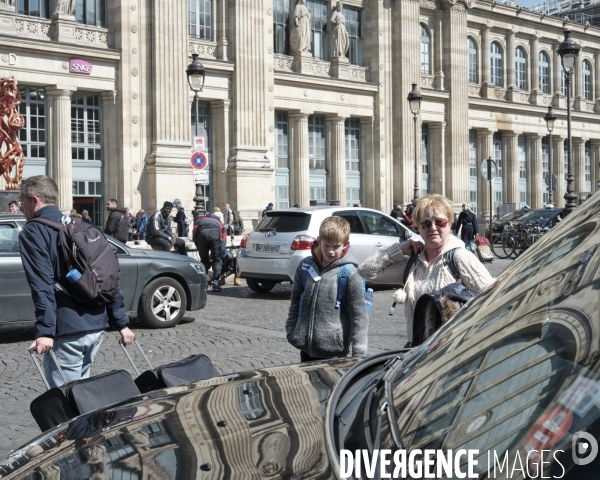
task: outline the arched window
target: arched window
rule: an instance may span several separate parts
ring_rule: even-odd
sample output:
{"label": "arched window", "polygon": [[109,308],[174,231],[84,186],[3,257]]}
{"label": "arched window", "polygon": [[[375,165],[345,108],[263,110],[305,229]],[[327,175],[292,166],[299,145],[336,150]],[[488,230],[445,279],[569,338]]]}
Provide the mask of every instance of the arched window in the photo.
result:
{"label": "arched window", "polygon": [[492,83],[499,87],[503,87],[503,52],[502,48],[498,42],[492,42],[490,49],[490,57],[491,79]]}
{"label": "arched window", "polygon": [[566,97],[567,93],[567,89],[566,74],[564,70],[561,65],[561,90],[564,96],[565,95]]}
{"label": "arched window", "polygon": [[430,52],[431,44],[430,39],[430,35],[428,30],[422,23],[420,26],[420,54],[421,66],[420,71],[424,74],[431,74],[430,58],[431,58]]}
{"label": "arched window", "polygon": [[592,100],[592,71],[590,62],[587,60],[583,60],[582,65],[582,80],[583,94],[586,100]]}
{"label": "arched window", "polygon": [[516,86],[521,90],[527,90],[528,86],[527,77],[527,59],[525,51],[522,47],[517,47],[515,51],[515,70]]}
{"label": "arched window", "polygon": [[474,40],[469,36],[467,40],[468,62],[468,81],[471,83],[478,83],[478,79],[477,50],[477,46]]}
{"label": "arched window", "polygon": [[539,88],[542,92],[546,94],[550,93],[550,76],[549,59],[548,55],[544,52],[539,52]]}

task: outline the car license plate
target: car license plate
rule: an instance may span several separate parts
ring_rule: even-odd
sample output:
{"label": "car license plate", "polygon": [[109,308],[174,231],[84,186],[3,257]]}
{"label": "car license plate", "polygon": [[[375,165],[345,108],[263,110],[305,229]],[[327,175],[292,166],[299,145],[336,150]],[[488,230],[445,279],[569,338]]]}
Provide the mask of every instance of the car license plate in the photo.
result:
{"label": "car license plate", "polygon": [[257,252],[278,253],[279,249],[279,246],[273,245],[257,244],[255,247],[255,251]]}

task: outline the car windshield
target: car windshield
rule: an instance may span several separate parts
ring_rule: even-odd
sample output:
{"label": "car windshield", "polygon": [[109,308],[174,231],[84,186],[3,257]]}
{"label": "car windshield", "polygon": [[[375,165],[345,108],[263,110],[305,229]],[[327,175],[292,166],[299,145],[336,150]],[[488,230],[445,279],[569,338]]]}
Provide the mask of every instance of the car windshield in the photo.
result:
{"label": "car windshield", "polygon": [[526,215],[519,219],[524,222],[528,221],[541,220],[547,220],[552,218],[559,214],[563,210],[559,209],[543,209],[539,210],[535,210],[531,211]]}
{"label": "car windshield", "polygon": [[516,210],[505,215],[498,219],[497,221],[510,221],[518,219],[523,216],[527,214],[528,212],[520,210]]}
{"label": "car windshield", "polygon": [[[570,450],[573,434],[583,430],[598,430],[600,414],[600,350],[598,338],[600,333],[600,195],[596,195],[570,215],[567,220],[504,271],[498,280],[468,304],[448,323],[409,356],[394,382],[394,398],[401,437],[406,449],[476,449],[480,451],[476,471],[487,472],[489,451],[503,459],[507,454],[510,466],[519,452],[524,459],[533,450],[551,449]],[[573,466],[570,452],[560,457],[560,462],[567,471]],[[561,471],[554,458],[544,458],[546,468]]]}
{"label": "car windshield", "polygon": [[295,232],[299,232],[307,230],[309,226],[311,215],[307,213],[301,212],[272,211],[265,214],[257,226],[255,230],[259,232],[274,231],[280,233]]}

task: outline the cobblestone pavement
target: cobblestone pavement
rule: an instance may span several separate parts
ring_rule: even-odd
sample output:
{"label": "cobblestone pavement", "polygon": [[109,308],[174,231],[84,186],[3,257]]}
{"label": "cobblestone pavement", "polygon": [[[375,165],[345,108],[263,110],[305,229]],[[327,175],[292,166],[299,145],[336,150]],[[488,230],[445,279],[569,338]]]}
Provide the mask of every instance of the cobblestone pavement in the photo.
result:
{"label": "cobblestone pavement", "polygon": [[[207,354],[223,374],[298,362],[300,353],[286,342],[284,328],[291,292],[291,284],[279,285],[269,294],[255,294],[247,286],[233,287],[231,278],[222,293],[209,292],[208,304],[204,310],[193,312],[176,328],[153,330],[133,322],[132,329],[154,365],[160,365],[198,353]],[[0,439],[0,459],[12,450],[38,435],[39,431],[29,411],[29,402],[44,391],[43,383],[26,350],[33,339],[33,329],[4,332],[0,335]],[[374,294],[369,333],[369,351],[374,354],[406,343],[404,308],[397,308],[393,317],[388,315],[391,304],[392,289],[377,289]],[[93,373],[97,374],[116,369],[125,369],[134,374],[117,342],[117,332],[108,332],[93,367]],[[511,261],[497,260],[491,264],[486,264],[492,275],[497,276]],[[137,363],[141,366],[141,355],[137,354]]]}

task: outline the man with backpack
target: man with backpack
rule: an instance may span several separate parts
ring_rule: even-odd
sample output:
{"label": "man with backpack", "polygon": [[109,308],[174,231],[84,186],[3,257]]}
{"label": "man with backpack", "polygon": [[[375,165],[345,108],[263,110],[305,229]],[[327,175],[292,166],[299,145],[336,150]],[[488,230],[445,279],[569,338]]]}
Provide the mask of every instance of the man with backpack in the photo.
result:
{"label": "man with backpack", "polygon": [[[104,332],[109,326],[119,331],[125,344],[132,344],[135,335],[128,327],[129,319],[125,310],[124,300],[118,285],[118,262],[110,279],[116,286],[112,298],[104,303],[94,298],[96,306],[86,305],[80,296],[75,294],[69,283],[73,278],[73,269],[69,271],[66,249],[61,248],[61,243],[66,237],[61,226],[71,224],[71,219],[61,213],[55,205],[58,198],[58,189],[55,182],[48,176],[34,176],[23,181],[20,187],[20,197],[23,212],[27,221],[19,236],[20,251],[25,273],[31,289],[36,312],[35,339],[30,348],[36,347],[38,355],[53,350],[68,382],[89,377],[90,369],[103,338]],[[51,387],[62,385],[62,378],[49,356],[45,355],[43,361],[47,379]],[[96,229],[80,223],[78,229],[103,235]],[[95,246],[107,241],[102,236],[99,241],[93,242]]]}
{"label": "man with backpack", "polygon": [[119,207],[117,199],[109,199],[106,204],[106,209],[109,213],[104,233],[111,236],[124,243],[128,242],[129,230],[130,226],[126,208]]}

